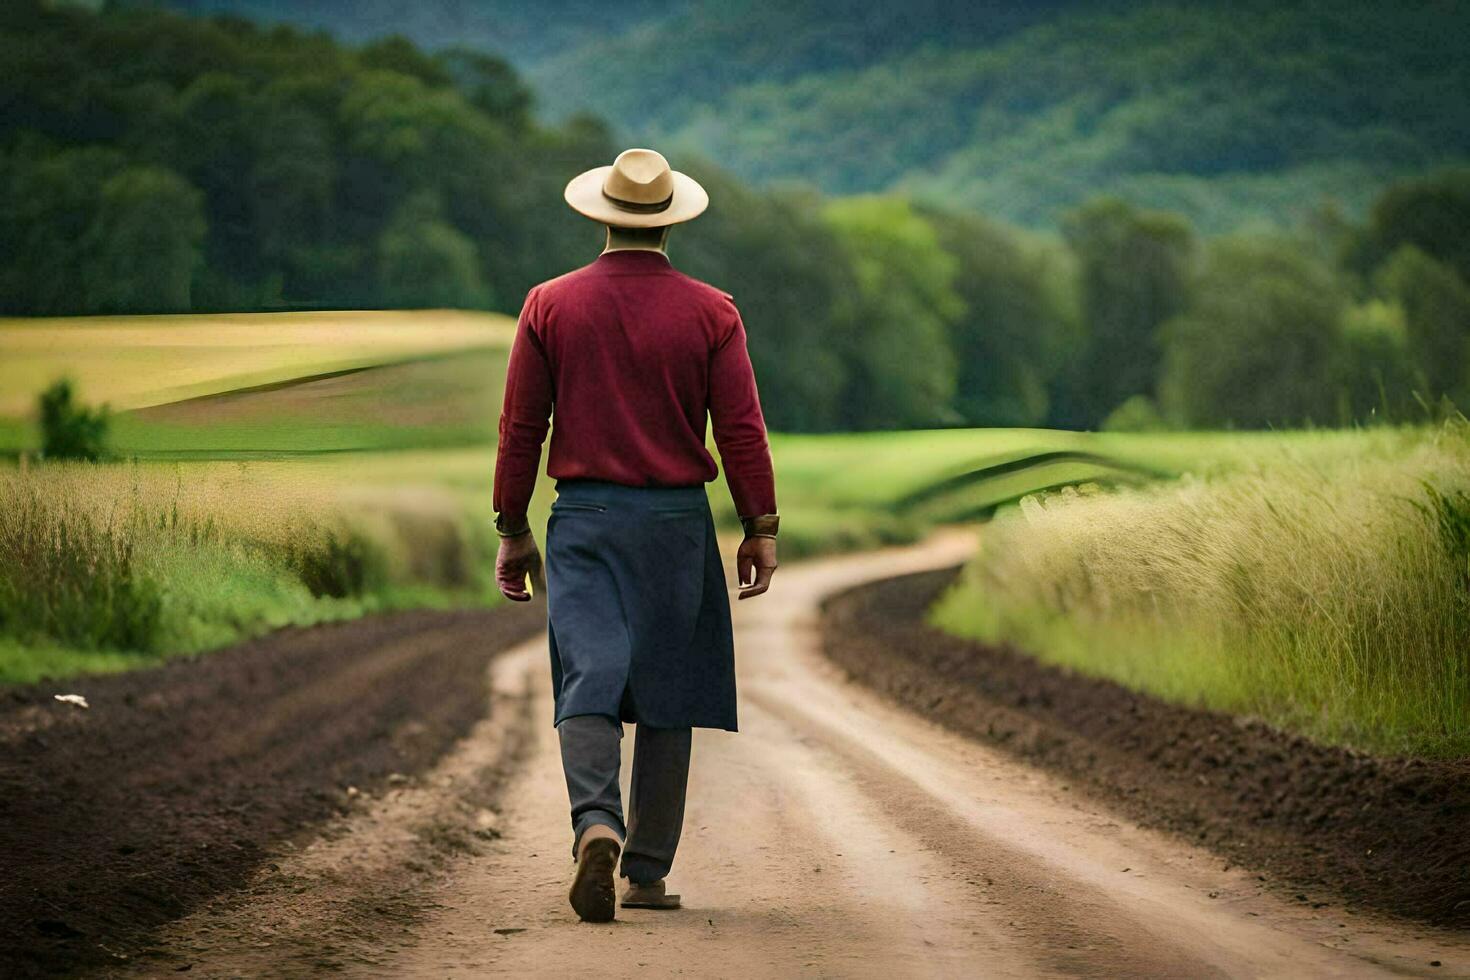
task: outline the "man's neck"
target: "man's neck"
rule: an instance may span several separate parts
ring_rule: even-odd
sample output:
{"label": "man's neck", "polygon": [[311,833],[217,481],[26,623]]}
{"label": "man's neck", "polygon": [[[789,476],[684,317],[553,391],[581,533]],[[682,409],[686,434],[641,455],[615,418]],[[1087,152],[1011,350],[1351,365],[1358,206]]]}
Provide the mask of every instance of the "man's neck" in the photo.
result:
{"label": "man's neck", "polygon": [[667,256],[667,244],[668,238],[667,229],[658,240],[651,240],[646,237],[634,237],[622,234],[616,229],[609,225],[607,232],[603,253],[618,251],[644,251],[653,252]]}

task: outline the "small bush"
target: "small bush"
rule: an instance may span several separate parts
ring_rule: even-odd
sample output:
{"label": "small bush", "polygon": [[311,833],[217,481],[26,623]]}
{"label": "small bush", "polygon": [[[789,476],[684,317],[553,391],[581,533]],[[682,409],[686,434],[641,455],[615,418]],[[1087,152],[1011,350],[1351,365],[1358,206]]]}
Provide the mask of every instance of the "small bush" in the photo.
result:
{"label": "small bush", "polygon": [[476,583],[476,553],[494,555],[499,539],[482,538],[478,543],[472,539],[464,521],[454,512],[401,509],[386,513],[386,535],[401,543],[401,556],[395,566],[403,569],[408,579],[449,589],[468,588]]}
{"label": "small bush", "polygon": [[72,383],[65,378],[55,382],[38,397],[43,456],[50,459],[78,459],[95,461],[107,456],[107,439],[110,422],[110,414],[106,406],[96,409],[89,409],[76,401]]}
{"label": "small bush", "polygon": [[383,586],[388,578],[388,560],[382,547],[359,531],[349,528],[327,528],[293,548],[290,563],[313,596],[336,598],[359,597]]}

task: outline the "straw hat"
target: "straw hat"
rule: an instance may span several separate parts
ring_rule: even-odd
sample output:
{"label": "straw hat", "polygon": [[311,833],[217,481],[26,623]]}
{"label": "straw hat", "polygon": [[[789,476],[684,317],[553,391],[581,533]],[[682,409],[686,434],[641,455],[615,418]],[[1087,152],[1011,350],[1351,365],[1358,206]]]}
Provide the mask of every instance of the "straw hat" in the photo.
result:
{"label": "straw hat", "polygon": [[664,157],[653,149],[632,148],[621,152],[612,165],[593,168],[571,179],[563,195],[569,205],[584,216],[614,226],[643,228],[670,225],[690,220],[702,213],[708,205],[708,194],[699,183],[687,175],[672,170]]}

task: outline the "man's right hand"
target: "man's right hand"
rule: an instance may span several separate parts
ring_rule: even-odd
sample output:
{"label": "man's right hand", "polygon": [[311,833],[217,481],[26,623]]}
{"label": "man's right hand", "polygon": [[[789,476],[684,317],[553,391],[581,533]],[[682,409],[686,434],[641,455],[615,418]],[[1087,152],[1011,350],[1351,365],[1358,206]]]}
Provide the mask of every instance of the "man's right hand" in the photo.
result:
{"label": "man's right hand", "polygon": [[541,558],[533,535],[529,532],[512,537],[501,538],[496,565],[496,576],[498,588],[505,597],[514,601],[529,601],[532,596],[526,581],[528,575],[534,587],[544,588]]}
{"label": "man's right hand", "polygon": [[737,566],[740,588],[737,598],[743,600],[765,593],[768,589],[777,566],[776,538],[763,536],[752,536],[744,538],[737,552]]}

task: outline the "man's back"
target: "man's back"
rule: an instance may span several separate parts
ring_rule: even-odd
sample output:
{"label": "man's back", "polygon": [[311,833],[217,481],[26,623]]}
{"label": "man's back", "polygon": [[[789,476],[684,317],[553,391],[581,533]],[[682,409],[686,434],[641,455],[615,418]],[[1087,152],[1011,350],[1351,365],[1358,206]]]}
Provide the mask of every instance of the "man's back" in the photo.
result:
{"label": "man's back", "polygon": [[705,445],[705,417],[710,416],[738,513],[759,515],[775,512],[766,435],[740,317],[730,295],[676,271],[663,253],[649,250],[608,251],[589,265],[532,289],[522,312],[509,367],[496,486],[496,508],[516,510],[531,493],[539,450],[553,405],[555,416],[547,469],[552,478],[600,480],[630,486],[691,486],[714,480],[718,471]]}

